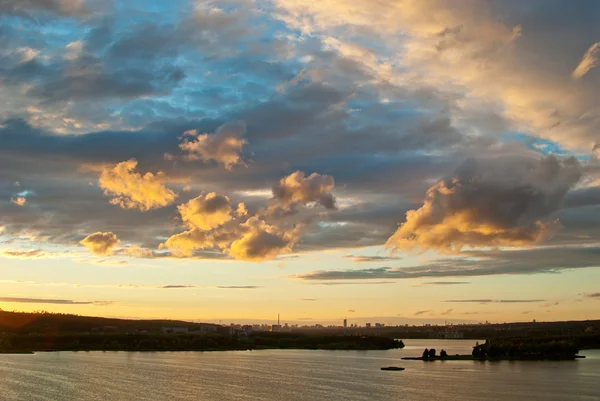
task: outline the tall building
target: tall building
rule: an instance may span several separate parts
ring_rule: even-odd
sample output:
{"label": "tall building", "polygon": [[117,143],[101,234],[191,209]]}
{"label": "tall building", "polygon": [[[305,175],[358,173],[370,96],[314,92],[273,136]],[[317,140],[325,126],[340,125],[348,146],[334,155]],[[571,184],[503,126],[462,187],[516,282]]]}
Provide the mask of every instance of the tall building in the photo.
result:
{"label": "tall building", "polygon": [[347,326],[347,319],[344,319],[343,322],[343,327],[346,328]]}

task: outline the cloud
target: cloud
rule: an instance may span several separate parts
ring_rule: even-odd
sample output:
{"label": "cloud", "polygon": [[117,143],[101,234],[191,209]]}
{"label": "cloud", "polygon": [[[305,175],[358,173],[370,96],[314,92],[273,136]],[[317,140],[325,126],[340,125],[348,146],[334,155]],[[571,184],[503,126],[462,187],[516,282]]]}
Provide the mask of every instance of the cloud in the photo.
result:
{"label": "cloud", "polygon": [[[234,213],[229,197],[210,193],[205,196],[200,196],[178,207],[183,222],[188,226],[189,230],[171,236],[159,247],[170,249],[178,256],[193,256],[197,250],[217,250],[238,260],[258,262],[274,258],[281,254],[290,253],[308,226],[318,219],[310,208],[292,213],[270,213],[274,203],[270,204],[267,209],[260,208],[255,216],[250,216],[245,203],[239,203]],[[308,189],[312,184],[301,184],[300,187],[290,190],[296,195],[284,196],[283,205],[290,208],[300,203],[305,203],[322,198],[324,194],[320,189],[314,190]],[[309,180],[310,181],[319,174],[313,174]],[[313,195],[320,191],[322,195]],[[287,182],[285,178],[281,182]]]}
{"label": "cloud", "polygon": [[215,288],[222,289],[256,289],[263,288],[260,286],[244,285],[242,286],[218,286]]}
{"label": "cloud", "polygon": [[448,309],[441,313],[441,315],[447,316],[445,315],[450,315],[453,311],[455,309]]}
{"label": "cloud", "polygon": [[301,301],[317,301],[317,299],[313,298],[305,298],[301,299]]}
{"label": "cloud", "polygon": [[19,258],[44,258],[48,257],[55,256],[55,254],[51,254],[44,251],[40,249],[34,249],[36,250],[20,251],[10,251],[12,250],[4,251],[0,251],[0,256],[4,257]]}
{"label": "cloud", "polygon": [[160,245],[161,248],[166,248],[172,251],[177,255],[190,257],[194,255],[194,251],[200,249],[210,249],[216,246],[214,238],[209,234],[204,231],[196,229],[192,229],[170,236],[165,242]]}
{"label": "cloud", "polygon": [[[16,237],[25,232],[67,248],[77,243],[84,233],[115,231],[124,245],[114,252],[124,255],[131,243],[150,251],[171,236],[194,258],[228,258],[229,245],[247,232],[239,216],[208,232],[172,224],[174,207],[154,208],[151,213],[126,213],[106,201],[122,195],[98,196],[98,188],[86,184],[92,179],[77,167],[84,163],[105,166],[135,158],[139,163],[131,174],[162,171],[171,181],[159,183],[178,192],[187,184],[197,191],[221,193],[247,205],[248,216],[255,215],[280,232],[290,232],[297,223],[306,225],[293,250],[303,252],[382,245],[398,227],[408,209],[419,210],[425,191],[472,154],[484,161],[495,154],[564,153],[582,144],[587,156],[598,132],[596,73],[585,75],[586,86],[569,77],[588,45],[597,41],[598,29],[592,17],[599,9],[590,2],[574,7],[535,1],[527,7],[492,3],[456,4],[433,0],[388,2],[354,1],[350,10],[344,1],[301,2],[275,1],[264,13],[245,1],[201,7],[166,7],[163,0],[150,12],[137,4],[114,8],[109,5],[81,23],[43,11],[30,20],[6,15],[1,40],[4,51],[0,67],[3,97],[12,101],[0,104],[0,181],[36,188],[35,204],[25,208],[11,207],[8,200],[16,194],[9,185],[0,185],[2,236]],[[284,211],[284,216],[262,216],[258,194],[295,170],[335,177],[334,193],[339,210],[308,207]],[[585,207],[570,207],[532,219],[551,226],[558,217],[564,228],[548,240],[548,244],[592,244],[597,237],[598,197],[588,190]],[[214,145],[225,122],[242,120],[247,129],[234,138],[249,142],[229,155],[248,165],[232,173],[222,169],[226,162],[180,149],[182,132],[196,130],[189,143],[205,132]],[[431,273],[407,269],[411,273],[457,276],[464,274],[509,274],[518,262],[495,259],[502,267],[484,263],[479,270],[467,261],[430,266]],[[48,26],[67,35],[61,41],[45,40]],[[529,260],[519,266],[525,272],[540,271]],[[183,162],[187,154],[199,156],[198,162]],[[164,153],[175,155],[172,161],[162,158]],[[11,4],[34,4],[31,0]],[[523,25],[523,36],[515,27]]]}
{"label": "cloud", "polygon": [[60,299],[47,299],[29,298],[7,297],[0,297],[0,302],[15,303],[19,303],[54,304],[77,305],[85,305],[108,306],[113,304],[116,302],[110,301],[80,301]]}
{"label": "cloud", "polygon": [[[506,126],[505,131],[524,132],[559,142],[565,146],[580,149],[589,145],[598,129],[597,112],[593,111],[590,120],[582,121],[581,114],[593,109],[597,99],[592,86],[575,86],[567,77],[580,55],[577,51],[597,39],[600,33],[591,16],[598,12],[598,5],[593,2],[573,6],[556,3],[549,5],[543,1],[534,1],[529,7],[499,2],[476,2],[462,1],[457,4],[442,0],[411,1],[403,0],[374,3],[369,0],[357,0],[348,8],[346,0],[334,0],[310,5],[294,0],[276,0],[281,11],[276,15],[299,35],[319,39],[323,47],[344,57],[348,63],[378,84],[406,90],[431,86],[455,97],[457,108],[449,112],[456,123],[467,122],[464,128]],[[346,69],[334,68],[339,76],[348,79]],[[377,38],[376,44],[365,43],[364,36]]]}
{"label": "cloud", "polygon": [[31,12],[48,12],[64,16],[80,16],[88,13],[83,0],[3,0],[0,4],[0,14],[19,15],[26,15]]}
{"label": "cloud", "polygon": [[391,256],[363,256],[349,255],[345,255],[344,258],[351,258],[354,262],[358,263],[373,262],[381,262],[383,261],[398,260],[402,258]]}
{"label": "cloud", "polygon": [[589,48],[586,52],[578,65],[573,72],[572,75],[573,78],[577,79],[581,78],[591,70],[597,66],[599,62],[600,50],[600,42],[597,42],[592,45]]}
{"label": "cloud", "polygon": [[134,244],[130,246],[119,251],[118,254],[120,254],[132,257],[139,258],[154,258],[156,255],[152,249],[144,248]]}
{"label": "cloud", "polygon": [[256,217],[252,217],[240,226],[244,231],[242,237],[232,242],[228,252],[230,255],[239,260],[258,262],[273,258],[282,253],[291,252],[293,245],[299,239],[295,230],[287,232],[265,222]]}
{"label": "cloud", "polygon": [[297,204],[317,203],[328,209],[336,209],[336,202],[331,192],[335,185],[334,177],[313,173],[306,178],[304,172],[297,171],[281,179],[279,183],[273,187],[273,199],[279,204],[288,209]]}
{"label": "cloud", "polygon": [[191,228],[206,231],[216,228],[231,220],[232,216],[231,200],[226,196],[221,195],[211,192],[204,196],[201,195],[177,207],[184,223]]}
{"label": "cloud", "polygon": [[[171,236],[160,246],[171,250],[180,256],[192,256],[196,250],[218,248],[222,250],[228,249],[232,242],[240,238],[243,228],[239,221],[235,221],[230,198],[212,192],[205,196],[201,195],[179,206],[178,210],[184,223],[188,226],[189,230]],[[239,204],[234,216],[242,218],[247,212],[243,204]],[[225,224],[230,222],[229,226],[221,227]]]}
{"label": "cloud", "polygon": [[552,213],[558,210],[568,190],[578,182],[581,176],[581,167],[575,158],[560,160],[551,155],[540,159],[513,157],[502,157],[491,159],[471,159],[462,164],[453,175],[443,179],[429,189],[422,208],[406,212],[406,222],[388,239],[386,246],[394,250],[432,249],[442,251],[460,251],[462,247],[497,246],[519,246],[537,244],[550,233],[555,225],[549,218]]}
{"label": "cloud", "polygon": [[249,142],[241,138],[245,132],[245,125],[241,122],[222,125],[217,129],[216,133],[211,135],[204,133],[200,133],[196,130],[191,130],[184,133],[185,140],[179,145],[180,149],[185,152],[185,159],[190,160],[201,160],[205,162],[214,161],[223,165],[227,170],[231,170],[236,165],[245,165],[240,154],[243,148]]}
{"label": "cloud", "polygon": [[413,314],[415,316],[420,316],[429,312],[432,312],[429,310],[421,310],[423,311],[418,311]]}
{"label": "cloud", "polygon": [[366,280],[357,282],[368,284],[368,280],[381,279],[393,280],[412,279],[430,277],[468,277],[519,274],[529,274],[556,273],[568,269],[599,267],[600,248],[591,246],[577,247],[564,246],[515,250],[479,251],[472,251],[463,258],[459,257],[440,259],[414,266],[400,267],[383,267],[364,269],[338,270],[317,270],[293,276],[289,278],[312,281],[347,280]]}
{"label": "cloud", "polygon": [[79,260],[78,263],[95,264],[99,265],[118,266],[122,266],[127,265],[130,263],[129,262],[125,260],[103,259],[94,259],[90,260]]}
{"label": "cloud", "polygon": [[157,288],[164,289],[185,289],[194,288],[198,288],[197,286],[189,285],[164,285]]}
{"label": "cloud", "polygon": [[87,236],[87,237],[80,241],[80,244],[84,246],[90,250],[93,254],[98,255],[106,255],[112,253],[113,248],[115,248],[120,242],[115,234],[111,232],[97,232]]}
{"label": "cloud", "polygon": [[349,313],[355,313],[356,311],[352,309],[348,310]]}
{"label": "cloud", "polygon": [[544,302],[547,300],[539,299],[520,299],[516,300],[512,299],[502,299],[498,300],[486,299],[468,299],[466,300],[447,300],[444,302],[453,303],[477,303],[481,304],[490,303],[533,303]]}
{"label": "cloud", "polygon": [[137,160],[132,159],[119,163],[113,167],[107,167],[103,168],[99,179],[99,184],[106,196],[113,196],[110,203],[117,205],[125,209],[137,209],[144,211],[167,206],[174,202],[177,196],[173,191],[165,187],[162,183],[166,178],[163,173],[160,172],[155,175],[149,172],[144,175],[134,172],[138,164]]}
{"label": "cloud", "polygon": [[10,202],[18,206],[25,206],[26,202],[27,204],[27,199],[24,197],[15,197],[17,198],[12,198],[11,197]]}
{"label": "cloud", "polygon": [[596,299],[596,298],[600,299],[600,292],[598,293],[593,293],[585,294],[585,296],[589,298]]}
{"label": "cloud", "polygon": [[[392,282],[386,281],[371,281],[369,282],[328,282],[312,283],[310,284],[319,285],[329,286],[346,285],[378,285],[393,284]],[[296,277],[304,279],[304,275],[300,275]]]}
{"label": "cloud", "polygon": [[434,282],[426,282],[422,284],[425,285],[440,285],[444,286],[447,285],[459,285],[470,284],[470,282],[462,281],[436,281]]}

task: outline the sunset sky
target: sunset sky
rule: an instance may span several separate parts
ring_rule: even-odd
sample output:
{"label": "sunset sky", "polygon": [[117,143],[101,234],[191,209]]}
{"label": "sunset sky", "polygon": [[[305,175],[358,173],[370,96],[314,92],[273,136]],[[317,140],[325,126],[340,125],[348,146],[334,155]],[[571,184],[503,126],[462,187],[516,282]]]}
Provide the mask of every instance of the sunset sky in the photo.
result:
{"label": "sunset sky", "polygon": [[280,312],[283,322],[303,324],[380,322],[387,323],[573,320],[600,319],[600,2],[593,0],[472,1],[468,0],[10,0],[0,3],[0,307],[5,310],[42,310],[102,316],[272,323]]}

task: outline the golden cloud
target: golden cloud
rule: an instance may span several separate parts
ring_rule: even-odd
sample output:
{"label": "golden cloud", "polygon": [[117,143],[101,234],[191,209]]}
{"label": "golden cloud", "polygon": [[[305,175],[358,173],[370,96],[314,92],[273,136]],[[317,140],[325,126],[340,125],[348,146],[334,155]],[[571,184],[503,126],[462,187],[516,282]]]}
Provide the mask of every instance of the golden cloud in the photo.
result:
{"label": "golden cloud", "polygon": [[168,238],[165,242],[160,245],[160,248],[166,248],[172,251],[177,256],[182,256],[189,257],[193,256],[195,250],[204,249],[209,249],[215,247],[215,242],[210,233],[196,229],[191,229],[174,235]]}
{"label": "golden cloud", "polygon": [[207,231],[222,225],[232,219],[232,214],[231,201],[228,197],[211,192],[205,196],[199,196],[177,207],[183,221],[191,228]]}
{"label": "golden cloud", "polygon": [[306,204],[316,202],[329,209],[336,209],[335,199],[331,192],[335,185],[335,180],[332,176],[314,173],[307,177],[302,171],[297,171],[281,179],[279,183],[273,187],[273,199],[279,204],[286,208],[290,208],[296,204]]}
{"label": "golden cloud", "polygon": [[599,62],[600,48],[600,42],[596,42],[587,50],[580,62],[573,72],[572,75],[573,78],[578,79],[582,77],[586,74],[592,69],[597,66]]}
{"label": "golden cloud", "polygon": [[143,175],[134,171],[138,164],[137,160],[132,159],[119,163],[115,166],[103,167],[99,180],[100,187],[104,190],[105,195],[114,197],[109,201],[125,209],[137,209],[144,211],[156,208],[168,206],[176,200],[177,194],[163,185],[163,181],[167,178],[160,171],[156,175],[149,172]]}
{"label": "golden cloud", "polygon": [[[298,204],[318,203],[328,208],[335,208],[335,199],[331,193],[334,183],[333,177],[314,173],[307,177],[302,172],[298,171],[280,180],[273,190],[273,197],[267,210],[261,209],[255,216],[250,216],[245,204],[240,202],[234,210],[229,197],[212,192],[205,196],[201,195],[178,207],[182,220],[189,230],[173,235],[159,246],[169,249],[177,256],[192,257],[196,250],[217,250],[238,260],[253,261],[261,261],[274,258],[282,253],[290,252],[297,241],[304,226],[297,221],[285,223],[281,220],[275,225],[265,219],[277,217],[275,213],[284,210],[284,214]],[[287,213],[289,218],[296,213]]]}
{"label": "golden cloud", "polygon": [[188,160],[201,160],[205,162],[214,161],[223,164],[226,169],[230,170],[236,165],[245,165],[240,155],[243,148],[248,142],[240,137],[245,133],[245,126],[240,123],[229,123],[218,128],[215,134],[200,133],[196,130],[185,131],[184,136],[188,138],[179,145],[180,149],[186,153],[184,157]]}
{"label": "golden cloud", "polygon": [[570,158],[560,161],[552,155],[538,160],[521,159],[514,157],[483,160],[470,159],[458,168],[454,175],[443,179],[431,187],[427,192],[423,207],[406,212],[406,220],[388,240],[386,246],[395,250],[425,250],[432,249],[447,252],[460,251],[462,247],[513,246],[526,246],[539,242],[547,236],[557,224],[549,218],[552,213],[558,209],[568,190],[578,182],[581,176],[581,167],[575,158]]}
{"label": "golden cloud", "polygon": [[245,232],[242,237],[234,241],[231,245],[229,251],[230,255],[239,260],[258,262],[273,258],[282,253],[291,252],[293,244],[298,240],[297,235],[293,232],[286,232],[266,223],[256,217],[252,217],[242,225]]}
{"label": "golden cloud", "polygon": [[87,237],[80,241],[80,244],[84,246],[90,250],[93,254],[98,255],[106,255],[112,253],[113,248],[115,248],[120,242],[115,234],[111,232],[97,232],[87,236]]}
{"label": "golden cloud", "polygon": [[18,206],[25,206],[26,202],[27,204],[27,199],[24,197],[15,197],[17,198],[12,198],[10,199],[11,203],[12,203]]}

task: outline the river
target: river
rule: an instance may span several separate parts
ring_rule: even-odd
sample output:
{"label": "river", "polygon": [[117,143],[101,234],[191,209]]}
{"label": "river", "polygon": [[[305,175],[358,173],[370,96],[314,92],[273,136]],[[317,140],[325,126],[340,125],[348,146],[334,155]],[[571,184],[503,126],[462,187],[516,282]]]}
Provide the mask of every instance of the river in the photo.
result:
{"label": "river", "polygon": [[[419,356],[424,348],[446,349],[449,354],[470,352],[473,340],[407,340],[403,350],[375,351],[334,351],[284,350],[205,352],[130,353],[122,352],[73,352],[39,353],[32,355],[0,355],[0,401],[57,401],[208,400],[337,400],[492,401],[538,400],[551,401],[600,401],[600,350],[581,351],[586,359],[563,362],[498,362],[448,361],[441,362],[401,361],[401,356]],[[402,372],[380,371],[381,366],[405,366]]]}

